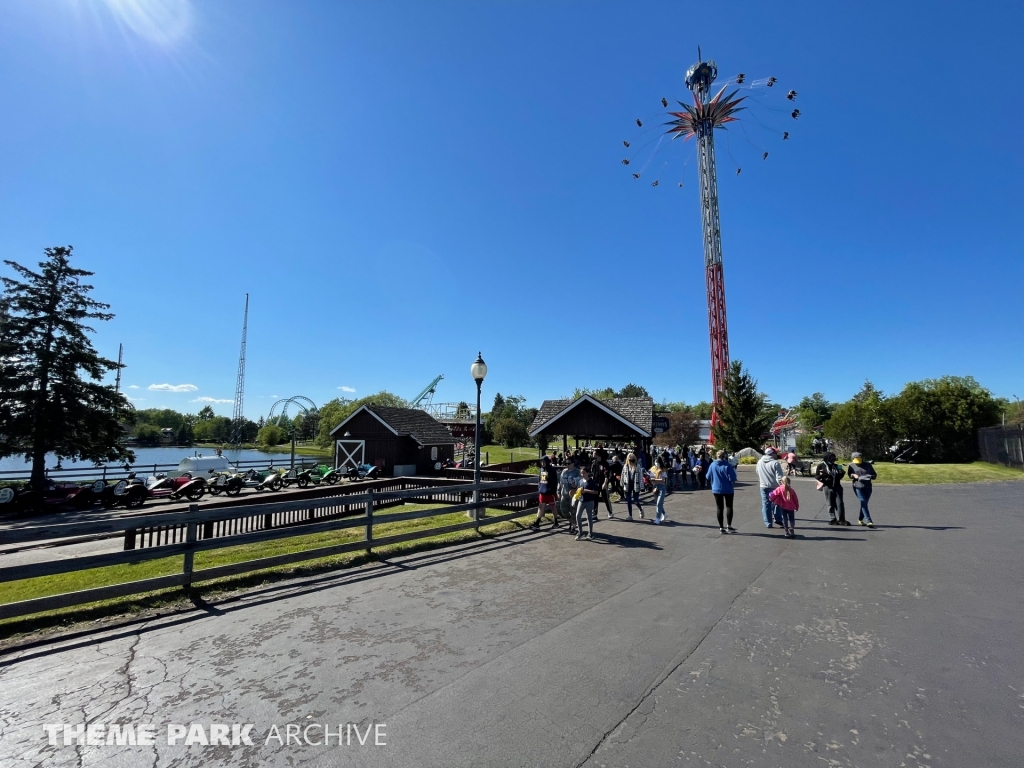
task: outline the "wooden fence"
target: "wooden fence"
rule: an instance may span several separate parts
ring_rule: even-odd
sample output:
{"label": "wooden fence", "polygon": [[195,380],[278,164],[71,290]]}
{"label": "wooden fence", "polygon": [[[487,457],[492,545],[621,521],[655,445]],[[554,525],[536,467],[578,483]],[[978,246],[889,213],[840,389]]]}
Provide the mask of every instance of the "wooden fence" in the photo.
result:
{"label": "wooden fence", "polygon": [[[362,493],[344,496],[342,504],[334,496],[252,505],[200,509],[194,503],[187,511],[4,531],[5,543],[25,543],[96,534],[136,531],[136,546],[139,542],[139,532],[166,527],[174,530],[173,541],[165,535],[161,544],[108,553],[0,568],[0,583],[117,565],[138,563],[174,556],[182,556],[182,572],[168,575],[0,605],[0,619],[14,617],[173,587],[189,588],[193,583],[356,551],[370,552],[373,548],[460,531],[522,517],[536,505],[536,478],[520,478],[476,484],[431,485],[396,490],[364,489]],[[364,529],[362,540],[196,570],[192,567],[196,552],[351,528]],[[460,511],[473,512],[471,521],[378,538],[374,536],[374,526],[449,514]],[[377,515],[374,511],[382,506],[441,496],[453,499],[473,498],[439,508]],[[341,518],[335,513],[317,517],[318,509],[361,507],[362,515]],[[244,524],[224,525],[227,520],[269,519],[270,525],[246,530]],[[485,517],[484,508],[500,505],[514,510],[503,514]],[[400,478],[395,481],[414,482],[414,478]]]}
{"label": "wooden fence", "polygon": [[518,460],[497,464],[484,466],[483,469],[494,471],[513,472],[521,472],[532,466],[538,466],[541,458],[538,456],[534,458]]}
{"label": "wooden fence", "polygon": [[[471,492],[450,489],[465,483],[465,479],[402,477],[359,482],[337,486],[323,486],[296,491],[289,494],[289,501],[306,501],[304,508],[281,511],[263,511],[265,504],[259,505],[260,512],[254,513],[252,504],[240,499],[213,502],[217,509],[236,508],[218,520],[206,521],[197,533],[200,540],[246,533],[362,514],[365,507],[365,502],[351,500],[373,491],[375,511],[405,503],[405,499],[393,497],[393,492],[422,488],[424,496],[418,500],[422,503],[458,504],[468,502]],[[185,540],[187,522],[182,518],[173,523],[150,524],[125,531],[124,550],[171,544]],[[483,494],[488,506],[511,511],[531,507],[533,500],[510,501],[506,498],[523,492],[528,488],[522,483],[498,489],[491,483]],[[488,481],[503,481],[526,477],[502,472],[500,477],[484,477]],[[211,509],[214,505],[204,505],[203,509]]]}

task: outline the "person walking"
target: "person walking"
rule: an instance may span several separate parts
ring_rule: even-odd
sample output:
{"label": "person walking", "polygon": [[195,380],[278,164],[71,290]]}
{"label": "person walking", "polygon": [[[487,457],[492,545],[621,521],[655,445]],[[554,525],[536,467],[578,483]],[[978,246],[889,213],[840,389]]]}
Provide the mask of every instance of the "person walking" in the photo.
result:
{"label": "person walking", "polygon": [[635,454],[631,452],[627,455],[621,478],[622,485],[627,506],[628,518],[633,520],[632,505],[634,501],[639,509],[639,518],[644,519],[643,508],[640,499],[640,492],[643,486],[643,470],[639,465]]}
{"label": "person walking", "polygon": [[602,499],[606,505],[607,515],[609,519],[614,517],[613,508],[608,493],[608,479],[607,462],[600,453],[594,460],[590,468],[590,473],[592,477],[598,485],[599,489],[599,493],[595,500],[595,516],[597,513],[597,507]]}
{"label": "person walking", "polygon": [[664,521],[665,517],[664,500],[667,495],[668,475],[665,467],[665,463],[663,457],[657,457],[651,470],[651,477],[656,496],[656,513],[653,522],[659,524]]}
{"label": "person walking", "polygon": [[623,490],[623,456],[616,451],[611,457],[611,462],[608,466],[608,490],[617,497],[616,502],[621,502],[625,497]]}
{"label": "person walking", "polygon": [[[732,525],[734,513],[733,505],[734,499],[734,488],[737,480],[737,476],[734,468],[726,458],[725,450],[718,450],[716,456],[716,461],[712,463],[708,471],[707,476],[716,505],[717,511],[717,518],[721,533],[736,533],[736,529]],[[727,518],[723,521],[723,512],[727,513]]]}
{"label": "person walking", "polygon": [[565,469],[561,472],[558,483],[558,511],[568,522],[570,533],[575,533],[575,513],[573,497],[581,482],[580,472],[572,456],[567,456]]}
{"label": "person walking", "polygon": [[756,465],[762,501],[762,515],[765,526],[769,529],[773,527],[773,520],[782,525],[781,515],[769,497],[771,492],[780,484],[783,478],[783,473],[775,447],[769,446]]}
{"label": "person walking", "polygon": [[553,521],[552,528],[557,528],[559,524],[556,503],[557,479],[557,473],[553,466],[549,456],[545,455],[540,459],[540,466],[538,490],[538,508],[537,517],[530,527],[536,529],[540,528],[545,513],[550,509]]}
{"label": "person walking", "polygon": [[613,492],[619,497],[615,500],[620,502],[623,498],[623,494],[621,482],[621,477],[623,466],[622,456],[616,451],[612,456],[608,469],[608,485],[609,493]]}
{"label": "person walking", "polygon": [[708,453],[703,449],[698,457],[698,461],[696,467],[698,484],[701,490],[705,490],[707,487],[707,472],[710,467],[711,463]]}
{"label": "person walking", "polygon": [[578,541],[583,538],[583,520],[586,519],[587,527],[586,540],[592,540],[594,510],[596,500],[599,494],[600,486],[587,469],[583,467],[580,471],[581,484],[579,489],[580,497],[577,505],[576,520],[576,527],[577,533],[574,540]]}
{"label": "person walking", "polygon": [[771,500],[781,512],[782,521],[786,538],[795,538],[795,513],[799,508],[799,502],[796,492],[792,487],[790,477],[787,475],[782,478],[781,482],[769,495]]}
{"label": "person walking", "polygon": [[828,451],[824,456],[824,460],[816,467],[816,479],[820,483],[828,501],[830,518],[829,525],[851,526],[846,518],[845,507],[841,482],[844,475],[844,470],[842,466],[836,463],[836,455]]}
{"label": "person walking", "polygon": [[863,526],[874,527],[868,507],[868,503],[872,493],[872,481],[878,477],[871,463],[864,460],[861,453],[854,451],[851,455],[851,461],[847,469],[848,476],[853,480],[853,490],[860,503],[859,524]]}
{"label": "person walking", "polygon": [[672,462],[672,468],[670,476],[672,491],[681,490],[683,486],[682,475],[682,465],[680,456],[677,452],[673,457]]}
{"label": "person walking", "polygon": [[786,454],[787,475],[790,476],[797,474],[797,455],[792,449]]}

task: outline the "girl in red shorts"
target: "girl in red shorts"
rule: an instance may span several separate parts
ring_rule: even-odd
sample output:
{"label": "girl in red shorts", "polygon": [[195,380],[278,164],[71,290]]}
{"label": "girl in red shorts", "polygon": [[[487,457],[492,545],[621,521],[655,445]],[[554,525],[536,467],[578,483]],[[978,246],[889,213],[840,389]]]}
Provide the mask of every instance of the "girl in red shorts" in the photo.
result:
{"label": "girl in red shorts", "polygon": [[559,522],[555,508],[557,484],[557,472],[551,464],[550,458],[546,455],[540,459],[539,493],[537,518],[529,527],[539,529],[545,513],[550,509],[553,520],[553,527],[559,527]]}

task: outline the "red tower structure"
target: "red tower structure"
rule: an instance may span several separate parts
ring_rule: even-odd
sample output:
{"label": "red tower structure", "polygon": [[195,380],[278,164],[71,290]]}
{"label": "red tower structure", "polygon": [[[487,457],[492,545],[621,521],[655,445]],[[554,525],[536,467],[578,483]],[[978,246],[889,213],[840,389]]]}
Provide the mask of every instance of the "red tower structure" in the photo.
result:
{"label": "red tower structure", "polygon": [[[683,111],[669,113],[674,119],[668,132],[675,139],[696,137],[698,159],[707,296],[713,394],[712,402],[717,405],[729,366],[729,352],[716,171],[714,145],[714,130],[736,120],[735,113],[744,108],[739,106],[744,97],[735,98],[737,91],[724,96],[725,86],[714,96],[709,98],[711,84],[717,76],[717,68],[714,61],[704,62],[700,60],[687,71],[686,85],[694,94],[694,106],[679,103]],[[717,407],[712,414],[712,426],[717,422]]]}

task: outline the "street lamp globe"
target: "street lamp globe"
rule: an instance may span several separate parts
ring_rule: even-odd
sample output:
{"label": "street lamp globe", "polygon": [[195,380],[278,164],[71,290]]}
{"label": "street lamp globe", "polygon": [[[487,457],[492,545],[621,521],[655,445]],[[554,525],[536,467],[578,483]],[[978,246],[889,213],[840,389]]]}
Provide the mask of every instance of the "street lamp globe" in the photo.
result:
{"label": "street lamp globe", "polygon": [[479,384],[483,382],[487,373],[487,366],[482,357],[481,353],[478,352],[478,356],[475,362],[471,366],[471,374],[474,380]]}

